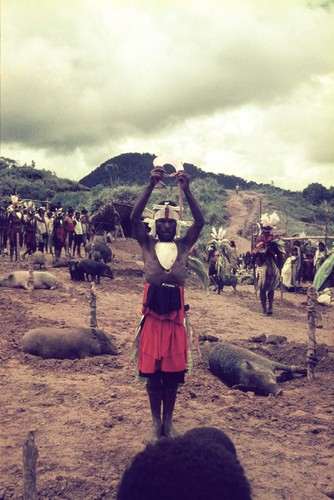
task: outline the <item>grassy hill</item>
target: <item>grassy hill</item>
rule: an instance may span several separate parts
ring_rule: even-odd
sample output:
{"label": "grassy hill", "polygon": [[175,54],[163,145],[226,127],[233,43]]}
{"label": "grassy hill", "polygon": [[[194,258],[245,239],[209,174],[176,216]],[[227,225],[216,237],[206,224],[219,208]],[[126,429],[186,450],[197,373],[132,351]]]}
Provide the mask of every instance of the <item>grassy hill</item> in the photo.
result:
{"label": "grassy hill", "polygon": [[58,194],[67,193],[88,192],[89,188],[82,184],[66,179],[62,179],[56,176],[53,172],[41,169],[36,169],[34,164],[21,166],[14,160],[2,157],[0,157],[0,200],[1,204],[7,204],[10,200],[10,196],[17,193],[21,199],[31,199],[44,202],[53,198]]}
{"label": "grassy hill", "polygon": [[[107,160],[88,175],[80,179],[80,183],[92,188],[98,185],[109,187],[114,187],[120,185],[141,185],[146,183],[153,165],[153,161],[156,156],[148,153],[141,154],[139,153],[125,153]],[[227,189],[234,189],[237,183],[243,189],[251,189],[258,185],[253,182],[248,182],[240,177],[231,175],[208,173],[192,164],[184,162],[184,168],[193,179],[215,179],[219,185],[223,186]],[[166,180],[167,184],[171,182]]]}
{"label": "grassy hill", "polygon": [[[9,202],[11,193],[17,192],[22,199],[47,200],[55,204],[60,201],[64,207],[71,206],[78,209],[84,206],[92,213],[103,204],[111,200],[133,204],[142,192],[143,186],[147,183],[155,154],[126,153],[106,161],[88,175],[77,182],[59,178],[52,172],[25,165],[20,167],[15,160],[0,158],[0,203]],[[302,192],[292,192],[271,185],[245,181],[240,177],[222,174],[207,173],[191,164],[184,163],[185,170],[192,176],[192,189],[202,208],[207,223],[202,236],[207,239],[213,225],[227,227],[229,216],[225,208],[228,192],[238,183],[242,190],[253,191],[260,195],[261,201],[260,213],[278,211],[281,220],[280,228],[290,235],[301,232],[311,235],[334,234],[334,188],[328,190],[319,184],[311,185]],[[149,204],[165,199],[178,199],[178,188],[174,178],[166,178],[163,189],[154,190]],[[191,218],[185,203],[184,219]]]}
{"label": "grassy hill", "polygon": [[[334,231],[334,187],[328,190],[319,184],[310,185],[302,192],[288,191],[271,185],[245,181],[243,178],[231,175],[208,173],[190,163],[184,163],[185,170],[191,175],[193,190],[203,209],[208,226],[217,225],[227,226],[228,218],[224,205],[227,195],[225,190],[234,189],[237,183],[242,190],[253,191],[261,194],[262,202],[261,212],[279,211],[282,227],[289,234],[304,232],[308,234],[323,234],[326,228],[332,235]],[[130,203],[134,202],[141,191],[136,188],[147,183],[155,155],[150,154],[126,153],[107,160],[88,175],[81,179],[80,183],[97,190],[98,194],[94,201],[94,209],[111,197],[119,199],[126,198]],[[177,196],[177,192],[172,193],[175,180],[166,177],[165,182],[168,196]],[[162,192],[157,195],[161,197]]]}

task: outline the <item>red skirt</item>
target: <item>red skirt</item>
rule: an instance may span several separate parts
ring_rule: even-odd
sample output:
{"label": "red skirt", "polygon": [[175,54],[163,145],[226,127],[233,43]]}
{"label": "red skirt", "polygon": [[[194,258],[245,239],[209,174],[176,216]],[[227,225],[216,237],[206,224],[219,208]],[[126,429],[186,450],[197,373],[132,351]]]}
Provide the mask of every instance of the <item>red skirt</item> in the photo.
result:
{"label": "red skirt", "polygon": [[[141,374],[151,374],[157,371],[170,372],[179,372],[186,371],[187,367],[187,332],[184,323],[185,314],[184,311],[184,292],[183,287],[180,287],[181,303],[181,308],[177,311],[173,311],[159,315],[146,306],[143,306],[144,323],[141,329],[138,356],[138,369]],[[150,285],[146,284],[144,292],[143,302],[145,305],[148,289]]]}

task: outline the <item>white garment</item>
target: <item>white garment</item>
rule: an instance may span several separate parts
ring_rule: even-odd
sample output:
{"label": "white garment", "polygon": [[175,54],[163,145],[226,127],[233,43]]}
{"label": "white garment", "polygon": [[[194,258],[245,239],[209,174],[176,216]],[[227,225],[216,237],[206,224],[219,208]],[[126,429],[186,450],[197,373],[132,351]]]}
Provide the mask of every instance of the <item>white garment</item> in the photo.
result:
{"label": "white garment", "polygon": [[82,235],[83,233],[83,229],[81,221],[76,221],[74,228],[74,233],[77,235]]}
{"label": "white garment", "polygon": [[292,280],[291,282],[292,276],[292,258],[291,256],[286,259],[281,272],[282,284],[288,288],[292,288]]}

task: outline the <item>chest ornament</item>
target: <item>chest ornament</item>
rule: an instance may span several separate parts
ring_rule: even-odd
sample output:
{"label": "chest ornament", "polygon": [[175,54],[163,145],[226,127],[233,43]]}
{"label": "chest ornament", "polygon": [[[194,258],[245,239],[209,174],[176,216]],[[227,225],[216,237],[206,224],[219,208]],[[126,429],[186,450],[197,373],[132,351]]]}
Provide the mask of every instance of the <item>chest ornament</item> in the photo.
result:
{"label": "chest ornament", "polygon": [[155,252],[159,263],[166,273],[169,273],[177,258],[178,251],[177,246],[175,242],[160,242],[160,241],[155,244]]}

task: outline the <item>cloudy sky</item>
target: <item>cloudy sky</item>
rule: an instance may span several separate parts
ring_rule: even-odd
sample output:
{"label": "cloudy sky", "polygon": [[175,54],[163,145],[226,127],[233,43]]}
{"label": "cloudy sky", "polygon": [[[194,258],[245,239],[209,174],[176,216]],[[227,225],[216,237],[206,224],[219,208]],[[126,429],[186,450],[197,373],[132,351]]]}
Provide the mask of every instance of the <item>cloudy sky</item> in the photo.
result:
{"label": "cloudy sky", "polygon": [[273,182],[282,188],[300,190],[315,181],[329,188],[334,182],[334,0],[1,0],[1,63],[2,77],[1,100],[1,156],[17,160],[20,164],[36,162],[37,167],[53,171],[59,176],[78,180],[113,156],[129,152],[172,155],[210,172],[232,174],[261,183]]}

